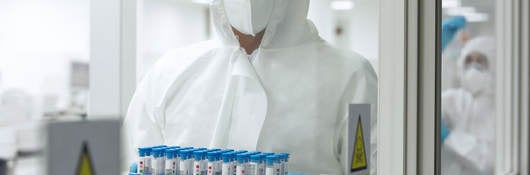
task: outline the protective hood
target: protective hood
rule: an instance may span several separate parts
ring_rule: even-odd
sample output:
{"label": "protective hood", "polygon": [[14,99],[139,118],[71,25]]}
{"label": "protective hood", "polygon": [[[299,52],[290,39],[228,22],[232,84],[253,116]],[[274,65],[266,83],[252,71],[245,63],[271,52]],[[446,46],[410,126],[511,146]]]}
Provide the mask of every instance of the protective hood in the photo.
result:
{"label": "protective hood", "polygon": [[495,41],[493,38],[489,37],[479,37],[469,41],[464,47],[458,60],[458,69],[459,77],[463,76],[462,75],[465,70],[465,61],[467,56],[472,53],[475,52],[481,53],[487,57],[489,66],[488,69],[491,73],[495,73],[496,57],[496,48]]}
{"label": "protective hood", "polygon": [[[260,48],[265,49],[275,49],[285,47],[289,47],[317,40],[321,40],[313,24],[307,19],[307,15],[309,7],[309,0],[270,0],[275,2],[272,3],[272,12],[265,30],[264,36],[260,45]],[[225,45],[239,46],[239,42],[233,32],[226,12],[227,10],[224,5],[223,0],[213,0],[210,5],[211,16],[213,20],[214,27],[218,35],[218,39]]]}
{"label": "protective hood", "polygon": [[457,75],[462,85],[467,83],[463,81],[469,81],[466,74],[466,66],[465,68],[466,57],[470,54],[477,52],[487,57],[488,63],[487,73],[489,77],[488,78],[492,80],[488,85],[486,92],[491,93],[493,92],[493,85],[495,78],[496,57],[495,40],[490,37],[479,37],[469,41],[462,50],[461,55],[458,60],[457,65]]}

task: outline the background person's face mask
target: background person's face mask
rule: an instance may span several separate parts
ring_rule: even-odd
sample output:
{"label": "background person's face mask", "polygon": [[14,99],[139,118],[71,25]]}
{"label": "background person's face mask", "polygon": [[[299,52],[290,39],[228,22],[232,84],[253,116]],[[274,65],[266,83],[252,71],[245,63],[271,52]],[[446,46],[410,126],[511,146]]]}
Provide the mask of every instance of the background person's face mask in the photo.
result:
{"label": "background person's face mask", "polygon": [[270,17],[272,13],[273,9],[274,0],[224,0],[225,13],[226,13],[228,20],[233,27],[241,33],[254,36],[258,33],[264,30],[268,24]]}
{"label": "background person's face mask", "polygon": [[482,65],[474,63],[472,63],[466,70],[464,73],[463,78],[463,87],[467,90],[471,92],[473,94],[478,94],[483,92],[489,88],[491,84],[492,78],[488,71]]}

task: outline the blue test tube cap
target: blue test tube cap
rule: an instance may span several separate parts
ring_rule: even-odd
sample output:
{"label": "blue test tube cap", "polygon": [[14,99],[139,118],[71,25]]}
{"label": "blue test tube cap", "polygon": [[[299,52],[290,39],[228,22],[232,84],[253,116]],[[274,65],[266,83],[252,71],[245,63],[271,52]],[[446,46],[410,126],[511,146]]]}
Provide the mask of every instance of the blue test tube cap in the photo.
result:
{"label": "blue test tube cap", "polygon": [[150,153],[151,148],[149,147],[146,147],[142,148],[138,148],[139,157],[143,157],[148,156],[150,155],[147,155],[149,151]]}
{"label": "blue test tube cap", "polygon": [[158,145],[156,146],[151,147],[153,148],[157,148],[168,147],[165,145]]}
{"label": "blue test tube cap", "polygon": [[253,152],[248,152],[249,155],[254,155],[259,154],[262,152],[256,151],[251,151]]}
{"label": "blue test tube cap", "polygon": [[272,166],[275,162],[276,164],[278,160],[278,156],[274,155],[269,155],[271,156],[266,156],[266,162],[267,166]]}
{"label": "blue test tube cap", "polygon": [[233,161],[234,153],[235,152],[229,152],[227,153],[222,153],[221,155],[223,163],[224,162],[231,162]]}
{"label": "blue test tube cap", "polygon": [[153,157],[157,158],[159,157],[163,157],[166,149],[165,147],[158,147],[160,148],[156,148],[152,149]]}
{"label": "blue test tube cap", "polygon": [[219,151],[223,153],[229,152],[233,152],[235,150],[231,149],[226,149]]}
{"label": "blue test tube cap", "polygon": [[249,152],[245,150],[238,150],[240,151],[235,151],[235,154],[239,154]]}
{"label": "blue test tube cap", "polygon": [[170,149],[173,149],[180,148],[180,146],[170,146],[166,148]]}
{"label": "blue test tube cap", "polygon": [[215,148],[213,149],[208,149],[208,152],[212,152],[221,151],[221,149]]}
{"label": "blue test tube cap", "polygon": [[288,161],[289,157],[290,159],[290,154],[288,153],[282,153],[278,154],[281,155],[283,161]]}
{"label": "blue test tube cap", "polygon": [[252,155],[251,154],[250,159],[251,162],[260,163],[262,162],[262,156],[259,154],[254,154],[256,155]]}
{"label": "blue test tube cap", "polygon": [[205,155],[206,151],[204,150],[198,150],[193,152],[193,156],[195,160],[204,160]]}
{"label": "blue test tube cap", "polygon": [[191,155],[192,150],[188,149],[184,150],[179,151],[179,155],[183,161],[184,160],[191,158],[190,157],[190,153]]}
{"label": "blue test tube cap", "polygon": [[237,162],[238,163],[240,164],[248,162],[249,158],[249,154],[247,153],[239,153],[241,154],[236,154],[236,158]]}
{"label": "blue test tube cap", "polygon": [[177,148],[176,150],[175,148],[174,157],[175,158],[181,157],[180,152],[185,150],[189,150],[188,149],[182,148]]}
{"label": "blue test tube cap", "polygon": [[165,151],[165,155],[167,159],[171,159],[176,157],[176,152],[179,150],[175,149],[166,149]]}
{"label": "blue test tube cap", "polygon": [[265,153],[261,153],[268,156],[273,155],[276,153],[268,152],[263,152]]}
{"label": "blue test tube cap", "polygon": [[265,163],[266,159],[266,157],[269,155],[265,154],[261,153],[262,154],[257,154],[257,156],[260,156],[261,162],[264,163]]}
{"label": "blue test tube cap", "polygon": [[221,154],[217,151],[213,151],[215,152],[209,152],[207,153],[207,157],[208,161],[215,161],[219,160],[219,154]]}

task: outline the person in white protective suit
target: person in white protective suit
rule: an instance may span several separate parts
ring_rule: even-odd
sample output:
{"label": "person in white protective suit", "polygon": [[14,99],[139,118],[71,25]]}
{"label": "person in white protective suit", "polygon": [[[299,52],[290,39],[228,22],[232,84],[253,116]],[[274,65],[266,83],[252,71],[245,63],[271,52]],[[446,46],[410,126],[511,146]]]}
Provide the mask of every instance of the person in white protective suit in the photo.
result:
{"label": "person in white protective suit", "polygon": [[494,95],[495,65],[495,43],[494,39],[486,37],[479,37],[468,42],[463,49],[461,56],[458,61],[458,75],[463,88],[454,89],[450,89],[442,93],[442,131],[442,174],[452,175],[487,174],[493,174],[494,159],[495,153],[494,147],[495,129],[495,100]]}
{"label": "person in white protective suit", "polygon": [[375,175],[376,149],[376,135],[377,77],[369,62],[358,54],[337,50],[320,38],[312,22],[306,18],[310,0],[214,0],[209,4],[214,26],[218,34],[218,39],[171,51],[164,55],[146,75],[138,86],[131,102],[123,127],[127,139],[128,163],[132,163],[137,155],[136,148],[161,144],[186,146],[227,148],[291,153],[289,172],[298,172],[316,174],[343,174],[346,167],[347,153],[345,133],[348,113],[348,103],[370,103],[372,108],[371,131],[371,170]]}

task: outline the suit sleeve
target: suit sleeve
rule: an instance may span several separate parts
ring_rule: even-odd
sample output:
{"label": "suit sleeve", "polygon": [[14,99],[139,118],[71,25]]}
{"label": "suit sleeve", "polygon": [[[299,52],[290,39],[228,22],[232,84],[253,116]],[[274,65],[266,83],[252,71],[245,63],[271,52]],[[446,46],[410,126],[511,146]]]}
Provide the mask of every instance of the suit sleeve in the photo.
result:
{"label": "suit sleeve", "polygon": [[152,86],[156,83],[156,79],[154,79],[153,72],[149,72],[144,78],[138,86],[129,105],[129,107],[122,128],[123,144],[125,161],[122,161],[126,164],[121,167],[129,167],[131,163],[135,162],[138,155],[137,148],[163,144],[162,123],[161,116],[157,115],[156,100],[151,99],[154,90]]}
{"label": "suit sleeve", "polygon": [[[370,174],[377,174],[377,123],[378,87],[377,76],[371,65],[366,60],[359,69],[360,70],[354,72],[346,89],[345,96],[345,104],[341,114],[342,118],[338,128],[336,132],[338,133],[337,138],[337,148],[336,153],[338,157],[339,161],[342,166],[348,165],[347,161],[349,160],[348,149],[348,143],[355,139],[347,139],[348,110],[349,104],[370,104],[371,108],[371,112],[370,131],[371,135],[370,142]],[[349,168],[349,166],[341,168],[345,170]]]}

